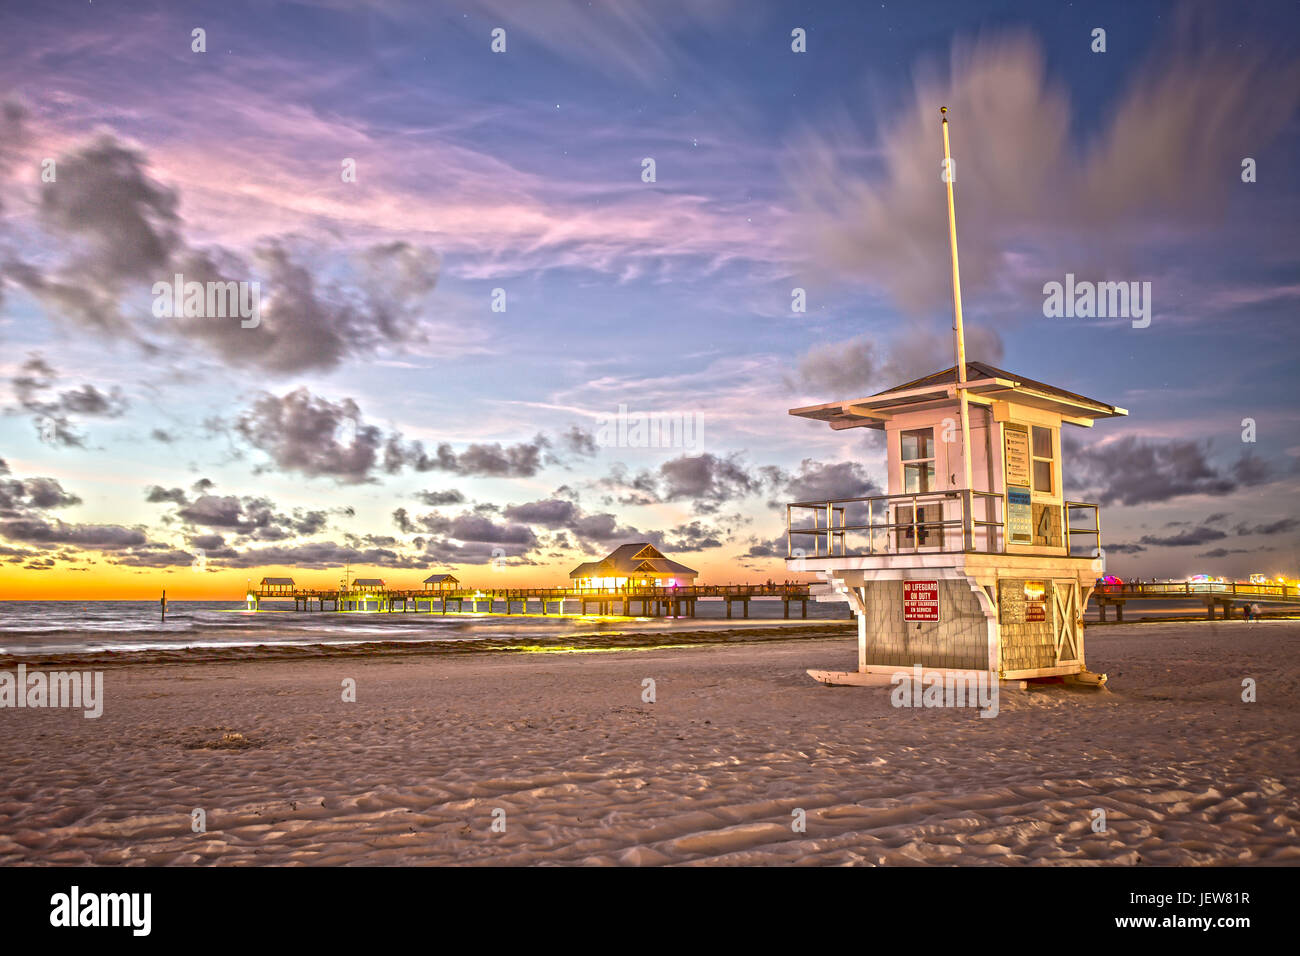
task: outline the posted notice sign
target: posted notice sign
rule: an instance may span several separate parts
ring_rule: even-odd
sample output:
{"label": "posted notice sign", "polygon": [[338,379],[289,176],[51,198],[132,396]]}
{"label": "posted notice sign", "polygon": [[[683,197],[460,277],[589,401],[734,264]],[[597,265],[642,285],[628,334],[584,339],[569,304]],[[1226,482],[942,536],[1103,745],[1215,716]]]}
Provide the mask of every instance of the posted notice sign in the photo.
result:
{"label": "posted notice sign", "polygon": [[1005,472],[1007,485],[1026,486],[1030,485],[1030,456],[1029,433],[1027,426],[1004,424]]}
{"label": "posted notice sign", "polygon": [[903,588],[904,621],[909,622],[939,622],[938,597],[938,581],[904,581]]}

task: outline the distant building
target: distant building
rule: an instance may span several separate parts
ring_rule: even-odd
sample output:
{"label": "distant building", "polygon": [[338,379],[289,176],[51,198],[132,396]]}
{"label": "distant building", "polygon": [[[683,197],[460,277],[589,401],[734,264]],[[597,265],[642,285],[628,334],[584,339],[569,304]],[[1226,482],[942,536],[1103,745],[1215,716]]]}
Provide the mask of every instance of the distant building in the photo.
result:
{"label": "distant building", "polygon": [[698,572],[665,556],[649,543],[632,543],[621,545],[600,561],[584,562],[570,572],[571,585],[579,588],[612,590],[627,587],[653,586],[658,587],[692,586]]}
{"label": "distant building", "polygon": [[423,582],[425,590],[432,591],[455,590],[461,585],[456,577],[449,573],[437,573],[429,576]]}
{"label": "distant building", "polygon": [[356,578],[351,583],[352,589],[384,589],[386,580],[378,578]]}
{"label": "distant building", "polygon": [[281,593],[286,594],[292,594],[295,586],[294,579],[287,577],[264,577],[260,583],[260,588],[264,593],[275,594]]}

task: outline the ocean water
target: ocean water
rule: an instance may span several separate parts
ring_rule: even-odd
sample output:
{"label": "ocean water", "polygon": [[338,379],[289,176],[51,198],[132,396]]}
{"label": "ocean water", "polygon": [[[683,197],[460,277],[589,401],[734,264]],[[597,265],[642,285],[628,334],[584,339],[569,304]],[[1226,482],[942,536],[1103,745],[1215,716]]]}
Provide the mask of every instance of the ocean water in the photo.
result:
{"label": "ocean water", "polygon": [[[573,602],[567,615],[504,615],[504,605],[497,601],[495,614],[405,612],[294,612],[292,603],[263,601],[259,612],[248,612],[242,602],[169,601],[165,622],[160,620],[158,601],[0,601],[0,653],[22,654],[164,650],[265,645],[352,644],[371,642],[515,640],[530,643],[601,634],[663,632],[667,638],[675,631],[724,627],[769,626],[784,619],[781,600],[752,600],[749,620],[742,618],[739,604],[729,621],[722,601],[699,601],[695,618],[605,618],[572,614]],[[846,605],[808,602],[808,621],[846,620],[848,616]],[[799,605],[792,605],[792,623],[798,621]]]}
{"label": "ocean water", "polygon": [[[373,642],[476,641],[542,643],[607,635],[615,645],[620,634],[663,634],[668,641],[674,632],[720,628],[768,627],[783,622],[781,600],[752,600],[749,619],[741,618],[738,604],[733,619],[727,619],[723,602],[700,600],[695,618],[607,618],[575,615],[506,615],[499,601],[493,614],[406,612],[294,612],[292,603],[263,601],[261,612],[248,612],[242,602],[170,601],[165,622],[160,620],[157,601],[0,601],[0,653],[19,655],[51,653],[108,652],[247,647],[261,645],[349,645]],[[1135,623],[1144,617],[1205,618],[1205,606],[1197,601],[1134,601],[1126,609],[1126,621]],[[808,622],[848,620],[847,604],[808,602]],[[1097,621],[1096,605],[1091,602],[1084,619]],[[791,624],[798,624],[798,605],[793,605]],[[1270,614],[1284,613],[1282,607],[1265,607]]]}

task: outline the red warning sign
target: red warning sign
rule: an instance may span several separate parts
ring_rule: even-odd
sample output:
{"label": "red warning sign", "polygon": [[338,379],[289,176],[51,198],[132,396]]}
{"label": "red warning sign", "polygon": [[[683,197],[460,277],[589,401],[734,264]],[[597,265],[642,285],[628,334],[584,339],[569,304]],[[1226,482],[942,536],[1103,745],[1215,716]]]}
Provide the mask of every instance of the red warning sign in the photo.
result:
{"label": "red warning sign", "polygon": [[938,595],[938,581],[904,581],[903,589],[904,621],[909,622],[939,622]]}

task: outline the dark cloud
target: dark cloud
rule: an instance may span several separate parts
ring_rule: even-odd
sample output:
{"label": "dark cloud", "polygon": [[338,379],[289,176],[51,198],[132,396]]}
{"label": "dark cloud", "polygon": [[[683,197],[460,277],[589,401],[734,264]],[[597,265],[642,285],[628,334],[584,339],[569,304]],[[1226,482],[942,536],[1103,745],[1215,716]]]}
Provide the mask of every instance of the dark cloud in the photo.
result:
{"label": "dark cloud", "polygon": [[753,475],[738,455],[721,457],[706,453],[696,456],[681,456],[661,464],[657,474],[660,499],[667,502],[689,500],[703,511],[714,511],[728,502],[754,494],[761,488],[762,481]]}
{"label": "dark cloud", "polygon": [[1208,461],[1209,443],[1186,440],[1148,440],[1129,435],[1113,441],[1105,441],[1082,447],[1072,438],[1063,438],[1063,450],[1070,467],[1066,477],[1071,496],[1105,505],[1117,503],[1132,505],[1166,501],[1179,496],[1195,494],[1224,495],[1244,486],[1266,480],[1268,471],[1253,464],[1243,469],[1241,460],[1227,474]]}
{"label": "dark cloud", "polygon": [[787,554],[787,541],[784,535],[778,538],[762,540],[755,537],[750,539],[750,546],[745,553],[745,557],[752,558],[785,558]]}
{"label": "dark cloud", "polygon": [[118,418],[126,412],[128,404],[121,390],[115,387],[106,393],[90,383],[53,395],[49,395],[59,375],[39,353],[32,353],[10,382],[19,407],[34,416],[33,420],[42,439],[51,444],[68,447],[84,447],[85,439],[76,429],[71,414],[85,417]]}
{"label": "dark cloud", "polygon": [[1272,477],[1272,467],[1264,460],[1252,455],[1245,454],[1232,465],[1232,473],[1237,483],[1243,486],[1250,486],[1265,483]]}
{"label": "dark cloud", "polygon": [[389,548],[356,548],[328,541],[324,542],[311,542],[293,545],[277,545],[251,549],[214,562],[217,566],[237,568],[287,567],[317,570],[342,567],[349,563],[356,565],[403,569],[421,568],[426,566],[428,559],[399,552]]}
{"label": "dark cloud", "polygon": [[465,542],[442,539],[435,539],[427,542],[424,554],[428,562],[443,565],[482,565],[497,562],[507,562],[513,564],[531,564],[535,562],[528,558],[529,548],[514,544],[496,544],[485,542]]}
{"label": "dark cloud", "polygon": [[440,507],[460,504],[464,503],[466,499],[463,493],[455,489],[440,491],[424,490],[416,493],[415,497],[427,506],[434,507]]}
{"label": "dark cloud", "polygon": [[598,450],[595,434],[591,431],[577,426],[571,426],[561,433],[558,440],[559,446],[568,453],[580,456],[589,457],[596,455]]}
{"label": "dark cloud", "polygon": [[327,528],[329,512],[322,510],[301,509],[294,509],[292,517],[289,522],[289,527],[295,535],[310,536],[321,532]]}
{"label": "dark cloud", "polygon": [[724,535],[719,529],[709,526],[698,520],[694,520],[671,529],[656,545],[662,549],[672,552],[692,552],[721,547]]}
{"label": "dark cloud", "polygon": [[35,477],[26,479],[0,478],[0,515],[10,517],[23,516],[29,511],[73,506],[83,502],[80,498],[64,490],[58,480],[46,477]]}
{"label": "dark cloud", "polygon": [[[202,344],[229,365],[256,368],[278,375],[334,369],[347,358],[363,352],[370,355],[380,345],[423,340],[425,328],[418,318],[419,305],[437,282],[439,259],[433,251],[401,242],[371,247],[360,254],[353,266],[352,282],[326,281],[305,261],[315,251],[293,248],[278,240],[265,240],[256,248],[251,264],[226,251],[215,248],[189,252],[174,266],[189,282],[259,282],[260,303],[259,325],[246,329],[240,320],[195,316],[162,319],[181,339]],[[158,277],[169,281],[169,273]]]}
{"label": "dark cloud", "polygon": [[[43,184],[38,218],[47,231],[79,250],[64,268],[64,281],[73,275],[114,298],[129,281],[151,282],[165,272],[167,263],[180,244],[177,194],[154,180],[148,174],[143,154],[103,134],[90,143],[57,159],[58,181]],[[122,318],[115,310],[106,314],[90,307],[98,298],[88,293],[83,311],[73,317],[86,326],[105,328],[122,324]]]}
{"label": "dark cloud", "polygon": [[126,411],[127,404],[119,389],[114,389],[109,393],[102,392],[92,385],[86,384],[79,388],[61,393],[59,397],[59,406],[69,412],[90,416],[119,417]]}
{"label": "dark cloud", "polygon": [[551,528],[571,527],[581,516],[581,510],[574,502],[563,499],[548,499],[504,507],[502,514],[508,519],[528,524],[538,524]]}
{"label": "dark cloud", "polygon": [[614,465],[605,477],[596,482],[597,487],[611,491],[619,503],[625,505],[644,505],[666,502],[688,501],[702,514],[715,514],[726,504],[764,493],[773,495],[770,505],[775,506],[783,501],[854,497],[880,493],[879,487],[868,475],[865,468],[855,462],[824,463],[805,458],[794,473],[776,466],[753,466],[737,453],[725,457],[706,453],[699,455],[684,455],[662,463],[657,469],[641,471],[633,475],[621,464]]}
{"label": "dark cloud", "polygon": [[[331,512],[326,510],[297,508],[289,515],[280,512],[272,501],[262,497],[204,494],[187,503],[177,489],[168,490],[155,488],[156,494],[149,500],[174,501],[180,505],[175,515],[191,528],[216,528],[225,529],[241,537],[264,541],[279,541],[318,534],[326,529]],[[335,513],[350,514],[352,509],[335,509]]]}
{"label": "dark cloud", "polygon": [[0,534],[9,540],[40,544],[62,544],[104,551],[113,551],[143,545],[147,540],[145,533],[140,529],[106,524],[70,524],[59,520],[51,521],[33,517],[0,522]]}
{"label": "dark cloud", "polygon": [[1240,554],[1257,553],[1257,549],[1235,549],[1218,548],[1198,554],[1197,557],[1213,559],[1219,559],[1233,555]]}
{"label": "dark cloud", "polygon": [[817,501],[870,496],[884,493],[878,484],[869,476],[865,467],[854,461],[826,463],[804,458],[796,472],[790,473],[779,470],[772,470],[773,485],[780,496],[773,502],[777,504],[795,501]]}
{"label": "dark cloud", "polygon": [[[182,234],[178,192],[154,179],[143,153],[107,134],[57,159],[58,181],[42,185],[37,223],[68,254],[51,270],[18,260],[3,264],[3,275],[41,302],[51,317],[79,331],[130,342],[153,354],[165,348],[159,337],[202,348],[230,365],[279,374],[332,369],[349,357],[388,343],[420,341],[425,337],[422,310],[437,281],[441,265],[434,251],[402,241],[377,244],[355,255],[330,255],[271,238],[258,243],[250,261],[217,245],[199,249],[187,245]],[[259,323],[245,328],[240,317],[162,315],[145,324],[121,309],[128,293],[153,290],[155,283],[171,283],[178,272],[186,282],[258,283]],[[330,259],[314,267],[306,263],[312,257]],[[69,401],[93,400],[91,396],[73,395]]]}
{"label": "dark cloud", "polygon": [[595,545],[597,550],[603,550],[612,545],[626,541],[647,540],[656,545],[663,542],[654,534],[644,532],[635,527],[622,525],[616,515],[608,512],[592,514],[584,514],[575,518],[568,528],[580,545],[590,547]]}
{"label": "dark cloud", "polygon": [[363,423],[359,407],[351,398],[335,402],[313,395],[304,387],[282,396],[264,394],[236,421],[235,430],[255,448],[267,454],[276,467],[285,471],[299,472],[308,476],[327,476],[343,483],[357,484],[371,480],[371,472],[376,466],[382,441],[380,428]]}
{"label": "dark cloud", "polygon": [[242,535],[248,535],[280,523],[272,502],[263,498],[241,498],[231,495],[223,496],[201,495],[192,502],[184,504],[177,510],[177,515],[188,524],[203,527],[228,528]]}
{"label": "dark cloud", "polygon": [[1143,552],[1147,550],[1144,546],[1134,543],[1106,543],[1103,550],[1109,553],[1128,554],[1134,554]]}
{"label": "dark cloud", "polygon": [[575,500],[567,497],[553,497],[504,507],[500,513],[508,520],[561,532],[551,542],[558,547],[577,546],[590,552],[605,550],[613,544],[643,540],[670,551],[693,551],[721,546],[725,532],[696,520],[676,527],[669,532],[649,531],[622,524],[617,516],[610,512],[586,513]]}
{"label": "dark cloud", "polygon": [[426,531],[459,541],[487,544],[514,545],[529,551],[538,545],[535,533],[526,525],[516,522],[498,523],[479,515],[463,514],[454,517],[446,518],[436,515],[426,515],[418,522]]}
{"label": "dark cloud", "polygon": [[1169,536],[1143,535],[1139,540],[1141,544],[1154,547],[1179,547],[1201,545],[1227,537],[1226,532],[1205,526],[1200,526]]}
{"label": "dark cloud", "polygon": [[1235,529],[1237,535],[1271,535],[1285,533],[1300,528],[1300,519],[1292,518],[1284,518],[1273,522],[1251,525],[1244,523],[1238,524]]}
{"label": "dark cloud", "polygon": [[165,489],[157,485],[151,485],[146,490],[146,501],[152,503],[172,502],[178,505],[186,505],[188,500],[184,490],[177,488]]}
{"label": "dark cloud", "polygon": [[[28,138],[26,124],[28,113],[26,107],[16,100],[6,99],[0,102],[0,174],[4,174],[13,166]],[[0,214],[4,211],[4,195],[0,190]],[[3,283],[0,283],[0,304],[3,304]]]}
{"label": "dark cloud", "polygon": [[[440,442],[431,454],[420,441],[406,441],[399,432],[383,433],[379,427],[365,422],[358,404],[350,397],[334,401],[312,394],[306,387],[280,396],[265,392],[235,421],[233,431],[256,449],[265,453],[275,468],[314,477],[330,477],[341,483],[356,484],[374,481],[377,470],[393,474],[409,469],[419,473],[437,471],[469,477],[532,478],[548,464],[561,463],[565,460],[554,452],[555,442],[540,432],[532,440],[515,443],[471,443],[458,452],[450,443]],[[451,504],[463,501],[460,491],[427,492],[429,503]]]}
{"label": "dark cloud", "polygon": [[[799,358],[794,375],[785,376],[786,389],[803,394],[819,394],[826,400],[864,397],[955,365],[951,335],[943,335],[910,327],[907,334],[894,342],[886,356],[875,339],[865,337],[815,346]],[[965,329],[968,361],[982,361],[996,365],[1003,360],[1004,348],[1000,335],[995,330],[980,326],[970,326]]]}
{"label": "dark cloud", "polygon": [[538,434],[533,440],[509,445],[498,443],[472,443],[459,453],[448,443],[440,443],[431,455],[419,441],[405,442],[399,435],[390,436],[384,446],[384,469],[392,474],[407,467],[417,472],[440,471],[472,477],[532,477],[540,471],[545,463],[545,454],[552,444],[546,436]]}

